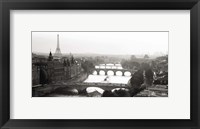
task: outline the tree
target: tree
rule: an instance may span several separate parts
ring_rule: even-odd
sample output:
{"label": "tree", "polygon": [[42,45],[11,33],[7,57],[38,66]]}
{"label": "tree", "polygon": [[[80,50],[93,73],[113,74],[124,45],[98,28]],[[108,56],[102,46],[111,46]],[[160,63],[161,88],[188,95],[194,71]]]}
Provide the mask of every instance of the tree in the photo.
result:
{"label": "tree", "polygon": [[146,53],[144,56],[145,59],[148,59],[149,57]]}
{"label": "tree", "polygon": [[66,60],[64,59],[63,65],[66,66],[67,66]]}
{"label": "tree", "polygon": [[71,64],[75,64],[75,60],[73,56],[71,58]]}
{"label": "tree", "polygon": [[147,63],[141,63],[140,68],[142,70],[147,71],[145,70],[150,69],[150,65]]}
{"label": "tree", "polygon": [[143,70],[139,70],[133,74],[130,80],[131,87],[129,89],[130,96],[134,96],[146,88],[142,87],[142,85],[144,82]]}
{"label": "tree", "polygon": [[93,69],[95,68],[94,64],[90,61],[86,61],[84,62],[83,62],[81,66],[82,66],[83,70],[87,73],[92,73]]}
{"label": "tree", "polygon": [[136,57],[135,55],[131,55],[131,58],[129,59],[133,60],[137,58]]}
{"label": "tree", "polygon": [[121,89],[117,90],[114,90],[113,93],[114,93],[116,97],[130,97],[131,96],[128,89]]}
{"label": "tree", "polygon": [[66,64],[69,68],[70,65],[70,63],[69,59],[67,59]]}
{"label": "tree", "polygon": [[151,68],[156,68],[156,63],[157,62],[153,61],[151,63]]}
{"label": "tree", "polygon": [[153,82],[153,78],[154,74],[152,70],[151,69],[147,69],[145,72],[145,83],[150,86],[151,86]]}
{"label": "tree", "polygon": [[113,92],[109,90],[105,90],[102,95],[102,97],[116,97],[116,95],[112,93]]}
{"label": "tree", "polygon": [[135,67],[140,67],[140,64],[137,62],[131,62],[132,68]]}
{"label": "tree", "polygon": [[144,81],[143,72],[142,70],[139,70],[135,72],[132,76],[130,80],[131,87],[135,88],[139,88],[141,85],[141,83],[142,85]]}

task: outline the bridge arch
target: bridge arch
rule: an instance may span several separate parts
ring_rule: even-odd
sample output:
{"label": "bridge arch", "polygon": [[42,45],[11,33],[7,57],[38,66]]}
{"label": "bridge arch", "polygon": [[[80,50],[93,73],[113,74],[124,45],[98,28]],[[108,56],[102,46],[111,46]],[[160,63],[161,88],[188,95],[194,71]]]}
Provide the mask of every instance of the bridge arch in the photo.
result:
{"label": "bridge arch", "polygon": [[131,72],[129,71],[124,71],[124,76],[131,76]]}
{"label": "bridge arch", "polygon": [[116,73],[116,75],[122,76],[123,74],[123,72],[118,70],[119,71],[114,72]]}
{"label": "bridge arch", "polygon": [[99,70],[99,75],[106,75],[108,73],[104,70]]}
{"label": "bridge arch", "polygon": [[108,70],[107,73],[107,75],[116,75],[114,71],[112,70]]}
{"label": "bridge arch", "polygon": [[97,70],[94,70],[92,74],[94,75],[98,75],[97,72]]}

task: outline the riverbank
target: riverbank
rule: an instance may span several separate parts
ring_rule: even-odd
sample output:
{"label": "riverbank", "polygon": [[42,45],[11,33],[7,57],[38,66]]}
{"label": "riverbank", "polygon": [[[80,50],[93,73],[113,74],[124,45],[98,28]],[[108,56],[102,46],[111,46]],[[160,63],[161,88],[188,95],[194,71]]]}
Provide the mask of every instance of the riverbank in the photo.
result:
{"label": "riverbank", "polygon": [[72,83],[76,82],[77,83],[84,82],[88,77],[88,73],[83,72],[79,74],[79,75],[68,80],[64,80],[61,82],[68,83]]}
{"label": "riverbank", "polygon": [[87,79],[88,75],[88,74],[83,72],[81,73],[77,76],[67,80],[63,80],[52,84],[46,84],[42,86],[42,85],[33,86],[32,89],[32,97],[37,97],[44,96],[48,94],[50,94],[57,90],[59,88],[65,88],[66,86],[66,84],[76,83],[80,83]]}

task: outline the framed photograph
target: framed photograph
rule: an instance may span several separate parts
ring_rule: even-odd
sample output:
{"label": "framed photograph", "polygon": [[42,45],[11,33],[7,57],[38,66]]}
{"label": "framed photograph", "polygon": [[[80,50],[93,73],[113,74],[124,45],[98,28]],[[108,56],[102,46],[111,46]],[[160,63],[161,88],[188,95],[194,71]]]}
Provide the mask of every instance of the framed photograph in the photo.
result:
{"label": "framed photograph", "polygon": [[0,92],[1,96],[0,107],[0,128],[84,128],[88,127],[93,128],[139,128],[143,129],[158,128],[168,129],[175,128],[199,128],[200,108],[199,97],[200,89],[198,85],[199,59],[199,16],[200,4],[198,0],[166,0],[162,1],[152,0],[110,0],[106,1],[100,0],[24,0],[2,0],[0,3],[0,17],[1,21],[0,38],[0,49],[1,53],[0,60]]}

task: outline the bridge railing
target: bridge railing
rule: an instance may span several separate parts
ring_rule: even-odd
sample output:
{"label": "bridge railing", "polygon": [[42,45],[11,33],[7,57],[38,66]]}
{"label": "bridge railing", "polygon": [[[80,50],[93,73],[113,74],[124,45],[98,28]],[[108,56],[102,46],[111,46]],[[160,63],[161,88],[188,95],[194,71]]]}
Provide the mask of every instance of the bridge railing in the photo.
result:
{"label": "bridge railing", "polygon": [[94,83],[96,82],[91,83],[83,82],[85,83],[72,82],[74,83],[69,83],[55,84],[53,85],[61,85],[65,86],[63,85],[70,86],[70,85],[73,86],[71,85],[85,86],[127,86],[127,84],[119,83]]}
{"label": "bridge railing", "polygon": [[121,67],[95,67],[95,69],[124,69]]}
{"label": "bridge railing", "polygon": [[108,67],[95,67],[95,69],[124,69],[121,67],[116,67],[112,66],[114,67],[110,67],[106,66]]}

